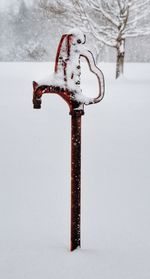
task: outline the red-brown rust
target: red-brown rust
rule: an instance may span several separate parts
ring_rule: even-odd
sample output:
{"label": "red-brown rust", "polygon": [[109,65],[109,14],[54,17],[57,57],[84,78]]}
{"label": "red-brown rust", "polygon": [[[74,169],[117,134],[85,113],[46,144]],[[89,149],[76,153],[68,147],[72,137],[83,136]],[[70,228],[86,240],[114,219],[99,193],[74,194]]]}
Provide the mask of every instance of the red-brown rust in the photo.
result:
{"label": "red-brown rust", "polygon": [[78,247],[80,247],[81,238],[80,234],[81,230],[81,224],[80,226],[81,220],[81,116],[83,115],[83,111],[80,111],[74,110],[71,119],[71,245],[70,250],[72,251],[76,249]]}
{"label": "red-brown rust", "polygon": [[40,85],[40,86],[35,82],[33,82],[33,97],[32,102],[33,100],[33,105],[34,109],[39,109],[41,108],[42,98],[41,98],[43,94],[47,93],[56,94],[63,98],[68,105],[70,109],[70,114],[73,114],[74,109],[78,109],[80,107],[80,103],[79,103],[75,100],[74,99],[74,92],[72,92],[66,89],[66,90],[63,89],[58,86]]}

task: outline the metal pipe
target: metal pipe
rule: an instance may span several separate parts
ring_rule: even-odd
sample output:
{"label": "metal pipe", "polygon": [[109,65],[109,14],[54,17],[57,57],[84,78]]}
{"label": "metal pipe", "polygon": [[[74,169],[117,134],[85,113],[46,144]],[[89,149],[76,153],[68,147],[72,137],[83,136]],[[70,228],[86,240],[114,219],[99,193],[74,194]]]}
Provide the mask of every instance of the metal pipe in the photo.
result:
{"label": "metal pipe", "polygon": [[71,117],[71,245],[70,250],[72,251],[76,249],[78,247],[80,247],[81,237],[80,233],[81,231],[81,117],[83,113],[82,111],[74,111],[73,115]]}

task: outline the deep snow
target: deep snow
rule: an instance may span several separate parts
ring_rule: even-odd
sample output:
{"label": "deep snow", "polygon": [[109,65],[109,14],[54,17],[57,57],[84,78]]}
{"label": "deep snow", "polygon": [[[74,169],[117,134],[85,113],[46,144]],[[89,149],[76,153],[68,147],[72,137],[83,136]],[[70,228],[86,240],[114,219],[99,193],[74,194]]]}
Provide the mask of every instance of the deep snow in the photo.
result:
{"label": "deep snow", "polygon": [[[118,81],[114,80],[114,64],[102,64],[101,68],[104,72],[106,83],[106,92],[103,101],[99,104],[85,107],[85,115],[82,122],[82,249],[69,253],[70,222],[70,118],[67,105],[57,96],[44,96],[41,110],[32,110],[32,80],[37,80],[52,72],[53,65],[48,63],[0,63],[0,83],[1,87],[0,118],[1,127],[0,146],[0,273],[1,279],[58,279],[62,278],[97,279],[150,279],[150,273],[150,169],[150,127],[149,123],[150,115],[150,64],[127,64],[125,68],[125,76]],[[90,77],[86,69],[83,78],[83,93],[89,95],[95,93],[96,89],[95,80]]]}

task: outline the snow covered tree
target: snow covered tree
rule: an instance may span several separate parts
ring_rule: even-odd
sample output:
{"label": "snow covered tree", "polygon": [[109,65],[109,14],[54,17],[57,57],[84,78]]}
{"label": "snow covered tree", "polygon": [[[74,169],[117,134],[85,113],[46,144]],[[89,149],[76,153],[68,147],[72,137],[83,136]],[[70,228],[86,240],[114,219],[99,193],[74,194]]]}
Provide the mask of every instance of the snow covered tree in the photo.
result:
{"label": "snow covered tree", "polygon": [[[57,46],[62,33],[67,32],[72,28],[77,27],[82,31],[86,33],[88,46],[93,52],[97,62],[102,60],[107,61],[107,53],[110,53],[110,48],[106,48],[105,46],[113,47],[112,55],[116,52],[116,78],[123,72],[123,68],[125,53],[125,46],[126,38],[149,35],[150,33],[150,0],[64,0],[36,0],[31,1],[32,5],[26,4],[27,0],[17,0],[10,4],[8,9],[4,12],[0,10],[0,28],[1,32],[0,41],[0,59],[4,61],[22,61],[46,61],[50,59],[54,60]],[[131,48],[127,50],[130,55],[130,60],[138,58],[142,61],[148,51],[148,43],[146,42],[147,49],[140,51],[138,43],[141,39],[136,41],[136,47],[131,46],[132,40],[129,40]],[[146,36],[142,39],[146,41]],[[105,50],[107,52],[104,57]]]}
{"label": "snow covered tree", "polygon": [[33,6],[28,7],[25,2],[24,0],[19,0],[17,13],[13,16],[12,21],[12,29],[13,29],[15,46],[12,47],[10,53],[11,57],[14,56],[14,60],[21,61],[19,60],[28,61],[41,61],[46,55],[46,51],[45,46],[43,43],[43,36],[42,38],[43,33],[42,31],[44,23],[43,24],[43,19],[39,11],[35,5]]}
{"label": "snow covered tree", "polygon": [[50,15],[61,16],[65,14],[67,10],[65,7],[64,3],[60,0],[54,0],[56,1],[48,0],[39,0],[39,6],[44,12],[45,16],[49,17]]}
{"label": "snow covered tree", "polygon": [[125,51],[125,38],[130,37],[141,36],[150,34],[150,11],[149,7],[150,3],[150,0],[81,0],[72,0],[72,3],[76,11],[76,15],[73,10],[72,17],[72,21],[74,21],[77,13],[80,18],[82,23],[87,31],[91,33],[94,37],[97,43],[104,44],[116,48],[117,53],[116,66],[116,77],[117,79],[122,72],[123,74],[123,70]]}
{"label": "snow covered tree", "polygon": [[[67,4],[66,2],[65,4],[63,0],[39,0],[38,3],[38,7],[40,10],[42,14],[46,24],[45,26],[45,30],[42,31],[46,33],[46,25],[51,27],[50,28],[52,33],[54,32],[55,34],[54,36],[56,37],[56,33],[58,37],[61,36],[62,32],[66,32],[65,31],[66,22],[68,22],[68,9]],[[49,33],[48,31],[47,35]],[[57,34],[56,32],[57,30]]]}

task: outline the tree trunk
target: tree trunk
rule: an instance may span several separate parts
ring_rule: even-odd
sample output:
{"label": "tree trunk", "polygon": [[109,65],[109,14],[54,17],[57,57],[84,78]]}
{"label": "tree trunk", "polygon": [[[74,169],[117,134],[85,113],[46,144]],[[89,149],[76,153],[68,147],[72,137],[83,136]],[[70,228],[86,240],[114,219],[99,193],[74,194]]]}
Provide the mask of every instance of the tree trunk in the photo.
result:
{"label": "tree trunk", "polygon": [[123,74],[124,67],[124,63],[125,49],[125,40],[123,39],[118,42],[117,50],[117,54],[116,69],[116,79],[122,74]]}
{"label": "tree trunk", "polygon": [[124,55],[117,54],[116,70],[116,80],[122,73],[123,75],[124,65]]}

